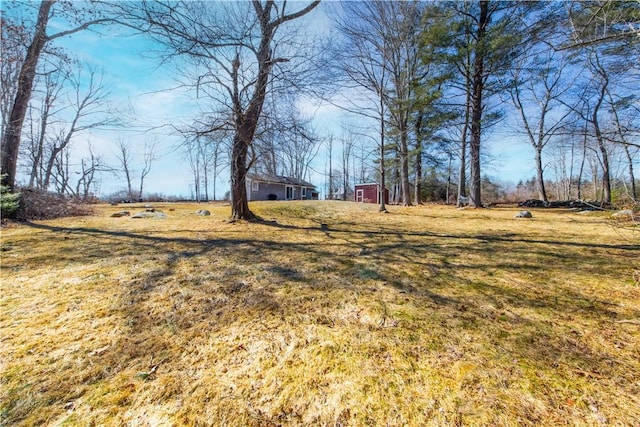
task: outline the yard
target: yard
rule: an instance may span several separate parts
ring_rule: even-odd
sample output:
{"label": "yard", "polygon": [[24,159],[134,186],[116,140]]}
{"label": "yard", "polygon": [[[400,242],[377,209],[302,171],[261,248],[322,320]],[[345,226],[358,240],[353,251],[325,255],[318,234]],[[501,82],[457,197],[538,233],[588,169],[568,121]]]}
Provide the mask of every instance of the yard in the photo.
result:
{"label": "yard", "polygon": [[[313,202],[256,202],[250,207],[266,221],[259,223],[228,222],[229,205],[154,204],[168,216],[164,219],[111,218],[112,213],[126,209],[136,214],[143,206],[99,206],[94,216],[22,224],[2,230],[2,291],[0,297],[1,425],[98,426],[166,426],[179,425],[264,426],[298,425],[355,426],[640,425],[640,229],[621,227],[605,214],[580,215],[566,210],[532,210],[534,219],[513,219],[516,209],[460,210],[446,206],[390,207],[390,213],[379,214],[375,205],[319,201]],[[195,216],[197,209],[210,209],[212,216]]]}

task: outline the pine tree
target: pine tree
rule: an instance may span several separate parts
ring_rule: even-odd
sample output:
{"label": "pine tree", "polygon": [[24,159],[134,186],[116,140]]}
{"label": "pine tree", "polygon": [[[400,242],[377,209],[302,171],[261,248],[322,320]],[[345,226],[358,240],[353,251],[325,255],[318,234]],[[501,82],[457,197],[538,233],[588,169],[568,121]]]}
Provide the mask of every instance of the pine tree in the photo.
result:
{"label": "pine tree", "polygon": [[[20,197],[20,193],[14,193],[10,191],[10,186],[2,184],[0,186],[0,215],[2,219],[9,218],[13,218],[19,206]],[[4,176],[2,178],[4,181]]]}

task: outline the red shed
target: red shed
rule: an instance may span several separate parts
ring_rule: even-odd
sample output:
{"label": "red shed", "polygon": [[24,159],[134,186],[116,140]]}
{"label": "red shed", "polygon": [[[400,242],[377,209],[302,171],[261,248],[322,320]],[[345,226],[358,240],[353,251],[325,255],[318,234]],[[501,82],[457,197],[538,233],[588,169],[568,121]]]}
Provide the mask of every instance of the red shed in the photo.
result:
{"label": "red shed", "polygon": [[[355,185],[355,194],[354,198],[355,202],[368,203],[380,204],[379,195],[379,183],[364,183]],[[389,190],[385,188],[384,196],[385,198],[385,204],[389,204]]]}

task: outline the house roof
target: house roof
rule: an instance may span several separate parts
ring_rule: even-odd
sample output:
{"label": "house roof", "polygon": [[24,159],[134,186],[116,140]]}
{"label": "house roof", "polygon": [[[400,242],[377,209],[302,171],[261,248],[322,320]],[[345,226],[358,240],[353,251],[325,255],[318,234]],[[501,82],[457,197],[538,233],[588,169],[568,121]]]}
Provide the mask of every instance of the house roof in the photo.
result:
{"label": "house roof", "polygon": [[315,185],[306,181],[288,177],[282,176],[262,174],[248,174],[247,176],[250,180],[255,181],[280,184],[287,185],[292,185],[311,188],[315,189]]}

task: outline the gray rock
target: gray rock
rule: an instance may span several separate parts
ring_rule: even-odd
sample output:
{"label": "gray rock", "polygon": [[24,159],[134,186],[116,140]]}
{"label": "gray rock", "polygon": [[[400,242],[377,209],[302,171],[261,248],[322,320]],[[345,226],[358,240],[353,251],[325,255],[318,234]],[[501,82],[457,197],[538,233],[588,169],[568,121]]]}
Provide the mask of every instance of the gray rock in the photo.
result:
{"label": "gray rock", "polygon": [[203,216],[209,216],[211,215],[210,211],[202,209],[197,211],[196,210],[196,215]]}
{"label": "gray rock", "polygon": [[533,218],[531,212],[527,211],[520,211],[513,217],[516,218]]}
{"label": "gray rock", "polygon": [[633,218],[634,215],[633,210],[628,209],[626,210],[622,210],[617,212],[613,214],[612,215],[613,218]]}
{"label": "gray rock", "polygon": [[167,215],[160,211],[156,210],[152,211],[148,210],[146,210],[132,216],[130,217],[135,219],[144,218],[149,218],[166,219]]}
{"label": "gray rock", "polygon": [[121,212],[116,212],[111,215],[111,217],[119,217],[130,216],[130,212],[128,211],[119,211]]}

